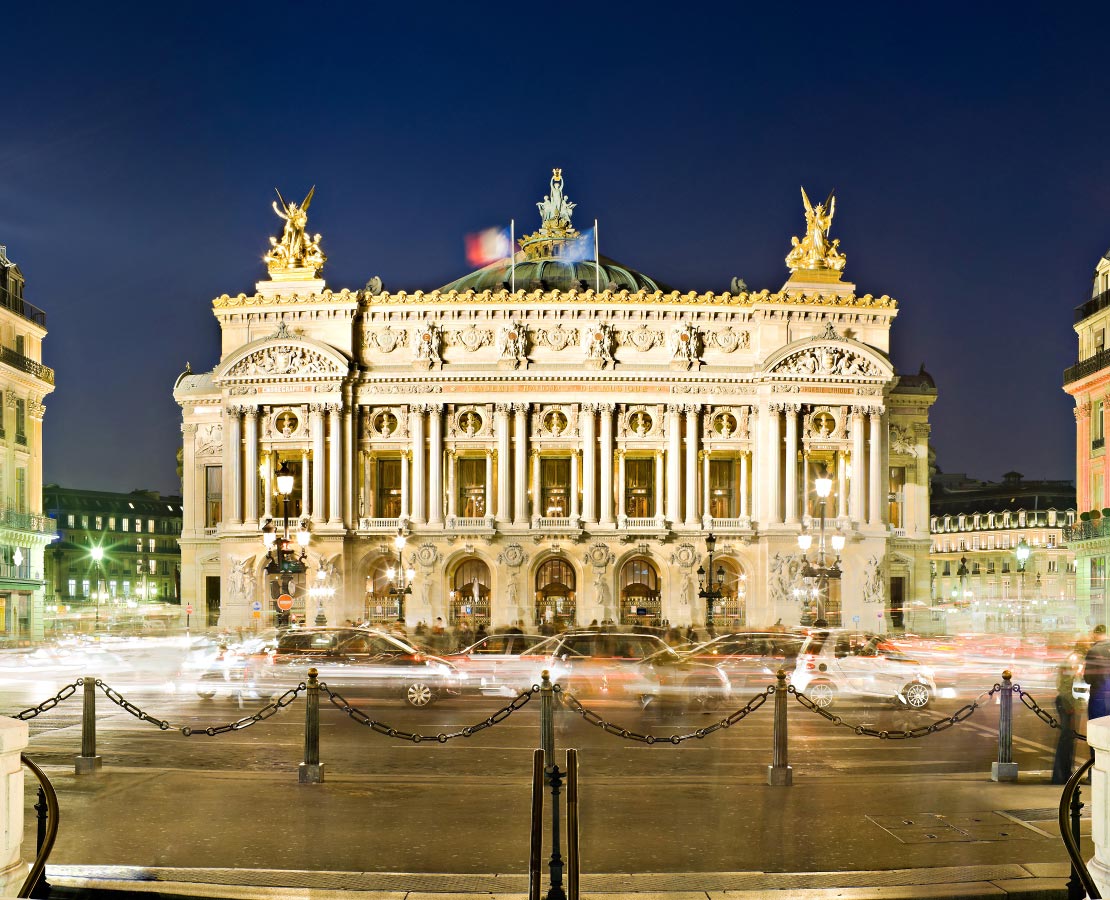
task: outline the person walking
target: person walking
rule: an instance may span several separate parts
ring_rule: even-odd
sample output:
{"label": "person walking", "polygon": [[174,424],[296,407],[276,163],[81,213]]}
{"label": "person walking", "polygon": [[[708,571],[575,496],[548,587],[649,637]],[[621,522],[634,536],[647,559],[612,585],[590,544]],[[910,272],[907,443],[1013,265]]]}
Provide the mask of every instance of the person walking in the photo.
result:
{"label": "person walking", "polygon": [[1060,662],[1056,671],[1056,693],[1055,704],[1059,730],[1051,784],[1065,784],[1073,771],[1076,733],[1076,701],[1073,694],[1073,687],[1078,667],[1078,654],[1073,652]]}
{"label": "person walking", "polygon": [[1106,638],[1106,627],[1100,623],[1093,630],[1094,643],[1087,652],[1084,663],[1084,678],[1089,686],[1088,713],[1088,720],[1093,720],[1110,714],[1110,642]]}

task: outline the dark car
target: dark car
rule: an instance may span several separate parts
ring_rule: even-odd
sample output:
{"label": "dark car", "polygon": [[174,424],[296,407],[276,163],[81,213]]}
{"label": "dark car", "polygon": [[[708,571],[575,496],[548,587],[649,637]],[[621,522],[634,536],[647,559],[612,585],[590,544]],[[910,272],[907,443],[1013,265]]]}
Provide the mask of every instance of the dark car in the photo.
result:
{"label": "dark car", "polygon": [[684,656],[703,664],[715,666],[726,673],[734,692],[755,694],[776,683],[777,672],[781,669],[789,676],[793,673],[799,652],[805,638],[805,634],[788,632],[739,632],[720,636],[682,652]]}
{"label": "dark car", "polygon": [[552,679],[585,704],[598,699],[629,700],[644,706],[656,700],[668,708],[691,707],[709,708],[727,702],[731,695],[731,685],[726,674],[719,669],[682,656],[654,635],[616,632],[567,632],[538,644],[521,657],[527,676],[517,686],[522,687],[539,682],[542,671],[547,669]]}
{"label": "dark car", "polygon": [[436,700],[459,694],[468,677],[444,659],[425,653],[396,637],[382,632],[359,628],[313,627],[288,631],[281,636],[273,650],[252,658],[246,677],[263,693],[289,687],[306,679],[309,668],[317,668],[319,680],[340,693],[350,692],[354,695],[398,699],[415,708],[426,707]]}

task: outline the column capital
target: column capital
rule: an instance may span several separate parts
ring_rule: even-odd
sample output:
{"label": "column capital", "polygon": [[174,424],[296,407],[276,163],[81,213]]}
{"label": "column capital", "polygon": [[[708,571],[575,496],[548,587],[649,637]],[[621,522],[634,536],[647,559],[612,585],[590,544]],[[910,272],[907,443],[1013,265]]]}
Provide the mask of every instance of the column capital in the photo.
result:
{"label": "column capital", "polygon": [[685,404],[682,408],[685,414],[688,419],[696,418],[701,410],[700,404]]}
{"label": "column capital", "polygon": [[195,435],[198,429],[198,425],[195,423],[182,423],[181,428],[182,433],[186,435]]}
{"label": "column capital", "polygon": [[512,404],[512,409],[517,417],[522,417],[526,415],[529,409],[530,404],[518,402]]}
{"label": "column capital", "polygon": [[672,415],[677,416],[683,411],[684,407],[682,404],[668,404],[666,407],[666,411],[668,415]]}
{"label": "column capital", "polygon": [[495,405],[495,413],[500,416],[507,416],[512,408],[512,404],[500,403]]}
{"label": "column capital", "polygon": [[597,405],[598,411],[604,413],[608,414],[612,414],[615,408],[615,404],[611,403],[601,403]]}
{"label": "column capital", "polygon": [[249,419],[257,420],[260,414],[260,412],[257,405],[249,405],[247,406],[241,406],[240,408],[243,414]]}

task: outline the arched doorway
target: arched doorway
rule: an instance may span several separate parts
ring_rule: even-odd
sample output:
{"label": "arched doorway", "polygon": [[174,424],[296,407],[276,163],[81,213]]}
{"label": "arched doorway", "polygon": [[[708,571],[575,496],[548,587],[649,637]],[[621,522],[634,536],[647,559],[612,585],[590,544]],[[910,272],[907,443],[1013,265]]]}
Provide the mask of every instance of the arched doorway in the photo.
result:
{"label": "arched doorway", "polygon": [[622,567],[619,580],[620,606],[620,623],[656,626],[661,625],[661,600],[659,574],[654,564],[647,557],[634,557],[626,562]]}
{"label": "arched doorway", "polygon": [[390,572],[395,572],[396,560],[388,557],[379,557],[371,565],[366,577],[365,588],[365,622],[374,625],[387,625],[395,622],[400,617],[400,608],[399,597],[392,593],[395,586]]}
{"label": "arched doorway", "polygon": [[549,558],[537,569],[535,580],[535,602],[534,621],[537,626],[548,625],[556,631],[561,631],[576,624],[576,574],[570,563],[561,558]]}
{"label": "arched doorway", "polygon": [[747,575],[736,561],[726,558],[718,558],[714,560],[713,589],[721,592],[721,597],[714,602],[712,616],[717,633],[739,630],[748,626],[746,611]]}
{"label": "arched doorway", "polygon": [[448,614],[451,624],[465,625],[472,631],[479,624],[488,626],[490,622],[491,581],[489,568],[485,562],[477,558],[468,558],[459,565],[453,576]]}

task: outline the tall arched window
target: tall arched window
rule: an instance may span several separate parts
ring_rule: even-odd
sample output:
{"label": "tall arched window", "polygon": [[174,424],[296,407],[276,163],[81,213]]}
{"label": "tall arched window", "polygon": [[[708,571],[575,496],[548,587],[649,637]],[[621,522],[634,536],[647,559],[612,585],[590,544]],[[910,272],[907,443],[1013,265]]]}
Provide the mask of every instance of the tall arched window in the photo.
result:
{"label": "tall arched window", "polygon": [[620,619],[622,623],[659,625],[661,621],[661,601],[658,572],[653,563],[645,557],[637,557],[627,561],[622,568],[619,581],[620,599]]}
{"label": "tall arched window", "polygon": [[366,577],[365,588],[365,620],[371,624],[382,625],[395,622],[400,613],[399,596],[390,593],[394,586],[394,582],[387,573],[396,566],[396,558],[380,557],[372,563]]}
{"label": "tall arched window", "polygon": [[539,626],[547,624],[559,631],[572,626],[576,623],[576,576],[573,567],[563,558],[552,558],[545,561],[537,570],[535,581],[535,624]]}
{"label": "tall arched window", "polygon": [[489,625],[490,621],[490,571],[485,562],[477,558],[469,558],[462,562],[455,571],[452,581],[449,615],[452,622],[459,622],[474,627],[479,624]]}
{"label": "tall arched window", "polygon": [[[721,592],[721,598],[714,603],[713,618],[717,632],[721,633],[727,630],[737,630],[747,626],[746,612],[747,575],[734,560],[719,557],[714,559],[713,588]],[[723,573],[723,580],[718,582],[718,569]]]}

